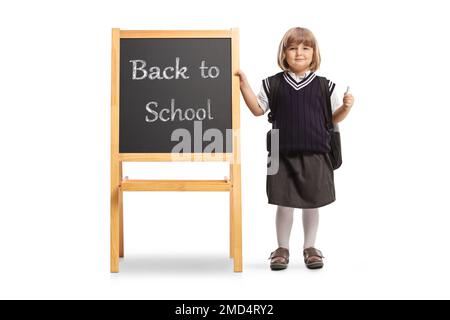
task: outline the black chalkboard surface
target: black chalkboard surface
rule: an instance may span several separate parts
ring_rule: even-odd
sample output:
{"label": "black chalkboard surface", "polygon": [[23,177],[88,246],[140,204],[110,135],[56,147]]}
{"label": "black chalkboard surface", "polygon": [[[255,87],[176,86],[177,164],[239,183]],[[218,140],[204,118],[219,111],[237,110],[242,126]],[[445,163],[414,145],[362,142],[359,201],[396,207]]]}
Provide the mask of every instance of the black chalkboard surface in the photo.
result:
{"label": "black chalkboard surface", "polygon": [[232,126],[231,73],[231,38],[122,38],[120,42],[120,98],[119,153],[171,153],[176,145],[180,144],[182,135],[190,134],[192,153],[212,152],[207,147],[221,138],[223,150],[215,149],[213,152],[231,152],[231,142],[227,142]]}

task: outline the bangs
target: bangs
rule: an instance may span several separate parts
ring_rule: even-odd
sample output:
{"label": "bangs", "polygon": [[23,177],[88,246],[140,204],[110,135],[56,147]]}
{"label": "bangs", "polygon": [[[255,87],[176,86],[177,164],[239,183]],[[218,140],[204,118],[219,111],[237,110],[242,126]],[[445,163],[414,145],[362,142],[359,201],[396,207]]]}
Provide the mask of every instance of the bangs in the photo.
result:
{"label": "bangs", "polygon": [[315,38],[311,31],[307,29],[303,28],[295,28],[286,36],[285,40],[284,45],[285,50],[291,46],[297,46],[300,44],[304,44],[302,45],[310,47],[314,48],[316,47],[316,43]]}

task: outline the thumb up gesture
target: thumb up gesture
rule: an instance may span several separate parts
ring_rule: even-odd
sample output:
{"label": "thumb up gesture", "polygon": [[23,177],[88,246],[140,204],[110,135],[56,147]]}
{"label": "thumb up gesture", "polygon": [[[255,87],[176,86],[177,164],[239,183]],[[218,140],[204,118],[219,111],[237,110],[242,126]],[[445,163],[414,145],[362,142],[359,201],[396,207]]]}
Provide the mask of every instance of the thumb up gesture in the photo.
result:
{"label": "thumb up gesture", "polygon": [[354,102],[354,98],[350,92],[349,93],[349,89],[351,88],[347,87],[347,91],[345,92],[343,100],[343,104],[344,108],[348,110],[353,106]]}

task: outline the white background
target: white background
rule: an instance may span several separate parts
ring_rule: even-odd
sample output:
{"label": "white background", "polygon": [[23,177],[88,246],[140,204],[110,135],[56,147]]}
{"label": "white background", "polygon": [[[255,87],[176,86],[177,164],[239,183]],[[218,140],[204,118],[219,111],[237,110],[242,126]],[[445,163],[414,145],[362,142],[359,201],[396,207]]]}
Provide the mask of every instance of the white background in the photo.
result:
{"label": "white background", "polygon": [[[446,32],[450,27],[444,1],[297,1],[72,1],[24,1],[2,2],[0,10],[0,108],[1,170],[2,174],[0,216],[0,298],[64,298],[227,299],[449,298],[450,276],[450,217],[448,187],[450,176],[448,79],[450,50]],[[228,195],[223,193],[128,193],[125,197],[125,257],[119,274],[109,274],[109,217],[110,71],[111,28],[132,29],[217,29],[240,28],[240,64],[255,91],[259,89],[261,79],[279,71],[276,62],[277,46],[285,31],[294,25],[312,29],[319,41],[323,62],[319,73],[336,82],[341,96],[348,84],[356,100],[351,113],[340,125],[343,144],[343,166],[335,172],[337,201],[322,209],[317,245],[326,256],[324,269],[312,272],[304,267],[301,256],[302,238],[300,211],[296,215],[291,241],[291,266],[284,272],[269,271],[267,257],[276,247],[274,206],[268,205],[265,190],[266,155],[265,148],[266,117],[254,118],[241,98],[242,188],[244,273],[232,273],[232,261],[228,259]],[[220,164],[128,164],[124,173],[132,178],[220,179],[228,175],[227,166]]]}

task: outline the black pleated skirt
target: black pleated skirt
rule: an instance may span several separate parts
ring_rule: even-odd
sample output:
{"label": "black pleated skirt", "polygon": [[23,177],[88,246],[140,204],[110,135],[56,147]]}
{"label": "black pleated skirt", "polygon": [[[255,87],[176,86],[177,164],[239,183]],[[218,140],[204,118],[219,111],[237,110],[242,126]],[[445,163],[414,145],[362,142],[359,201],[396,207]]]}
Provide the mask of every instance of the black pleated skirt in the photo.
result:
{"label": "black pleated skirt", "polygon": [[334,174],[330,158],[327,154],[303,153],[293,153],[291,154],[280,154],[278,171],[272,169],[276,167],[269,169],[275,160],[269,155],[268,163],[267,182],[266,186],[268,199],[269,204],[298,208],[316,208],[324,206],[335,201]]}

